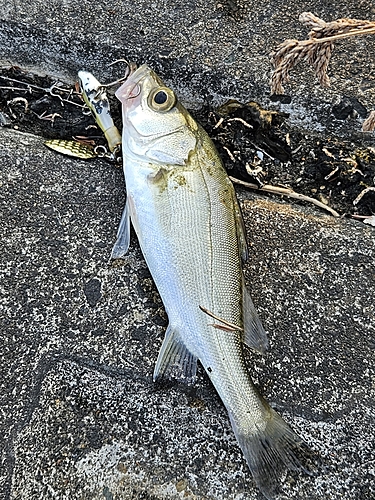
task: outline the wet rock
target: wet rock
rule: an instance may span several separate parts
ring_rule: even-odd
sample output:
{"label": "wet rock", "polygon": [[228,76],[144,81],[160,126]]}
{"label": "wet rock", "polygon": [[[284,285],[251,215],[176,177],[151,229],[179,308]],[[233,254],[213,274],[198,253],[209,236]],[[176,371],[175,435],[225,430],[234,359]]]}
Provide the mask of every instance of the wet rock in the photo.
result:
{"label": "wet rock", "polygon": [[361,104],[359,100],[353,97],[348,97],[344,96],[339,103],[334,105],[332,108],[332,112],[335,117],[340,120],[344,120],[349,117],[355,118],[358,115],[364,118],[367,116],[368,112],[366,108]]}
{"label": "wet rock", "polygon": [[91,307],[94,307],[101,298],[102,297],[101,292],[101,281],[95,278],[93,278],[85,284],[84,288],[84,292],[88,302]]}

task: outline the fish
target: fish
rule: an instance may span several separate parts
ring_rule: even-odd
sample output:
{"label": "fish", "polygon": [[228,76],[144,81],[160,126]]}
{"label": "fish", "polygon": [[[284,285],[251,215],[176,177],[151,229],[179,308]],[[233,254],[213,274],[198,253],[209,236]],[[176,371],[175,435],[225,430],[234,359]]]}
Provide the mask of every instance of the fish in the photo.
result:
{"label": "fish", "polygon": [[267,499],[272,499],[278,490],[280,477],[284,469],[300,469],[299,452],[303,446],[302,440],[260,394],[252,380],[244,358],[244,345],[263,353],[269,342],[245,283],[243,265],[248,256],[247,240],[240,208],[234,189],[215,147],[208,135],[183,106],[175,94],[148,65],[143,64],[115,92],[122,105],[123,130],[122,135],[123,165],[127,196],[126,203],[112,254],[112,258],[122,258],[127,253],[130,242],[130,224],[134,227],[142,252],[165,307],[169,321],[155,366],[153,380],[173,378],[191,384],[196,380],[197,360],[201,363],[227,410],[233,430],[257,486]]}

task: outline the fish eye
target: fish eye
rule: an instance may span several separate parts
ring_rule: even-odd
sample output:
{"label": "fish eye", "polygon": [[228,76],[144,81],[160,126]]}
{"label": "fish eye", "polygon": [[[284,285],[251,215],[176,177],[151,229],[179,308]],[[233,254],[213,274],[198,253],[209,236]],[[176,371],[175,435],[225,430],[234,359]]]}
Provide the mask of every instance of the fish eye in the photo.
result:
{"label": "fish eye", "polygon": [[162,91],[159,91],[155,94],[153,99],[156,104],[163,104],[167,101],[168,97],[168,96],[165,91],[161,90]]}
{"label": "fish eye", "polygon": [[176,97],[173,91],[166,87],[159,87],[150,92],[148,99],[148,103],[151,108],[156,111],[164,112],[168,111],[173,108],[176,102]]}

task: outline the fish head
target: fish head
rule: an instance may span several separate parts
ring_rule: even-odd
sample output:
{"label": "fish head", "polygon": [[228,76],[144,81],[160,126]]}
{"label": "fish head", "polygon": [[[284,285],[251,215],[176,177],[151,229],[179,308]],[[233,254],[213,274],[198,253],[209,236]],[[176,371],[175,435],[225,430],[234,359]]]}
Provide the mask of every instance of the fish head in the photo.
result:
{"label": "fish head", "polygon": [[148,65],[142,65],[133,73],[117,91],[116,95],[122,104],[123,126],[123,148],[124,156],[136,158],[138,160],[154,163],[172,165],[185,165],[188,161],[190,153],[196,147],[198,126],[183,106],[179,103],[174,91],[167,87],[153,70]]}

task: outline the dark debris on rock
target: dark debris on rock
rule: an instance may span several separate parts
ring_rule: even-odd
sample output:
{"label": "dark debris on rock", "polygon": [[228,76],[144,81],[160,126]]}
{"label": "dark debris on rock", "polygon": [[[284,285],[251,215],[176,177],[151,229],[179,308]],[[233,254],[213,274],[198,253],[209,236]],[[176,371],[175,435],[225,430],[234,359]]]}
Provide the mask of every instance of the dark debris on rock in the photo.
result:
{"label": "dark debris on rock", "polygon": [[[302,133],[287,123],[288,114],[264,109],[257,102],[241,103],[231,100],[217,108],[206,106],[193,113],[209,133],[223,159],[229,174],[243,180],[257,183],[260,187],[265,184],[287,187],[307,196],[312,196],[332,207],[341,214],[369,216],[375,213],[375,193],[370,191],[357,205],[352,204],[366,187],[372,186],[375,175],[375,148],[367,143],[354,145],[352,140],[345,140],[332,136]],[[54,139],[69,139],[77,138],[93,144],[105,146],[104,136],[84,109],[82,100],[77,93],[76,86],[69,86],[53,79],[36,75],[13,66],[0,74],[0,83],[6,83],[4,90],[0,84],[0,105],[4,122],[4,126]],[[337,119],[346,119],[355,109],[363,116],[363,106],[354,98],[344,98],[340,103],[332,108]],[[116,124],[121,128],[120,105],[111,95],[112,113]]]}

